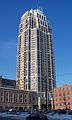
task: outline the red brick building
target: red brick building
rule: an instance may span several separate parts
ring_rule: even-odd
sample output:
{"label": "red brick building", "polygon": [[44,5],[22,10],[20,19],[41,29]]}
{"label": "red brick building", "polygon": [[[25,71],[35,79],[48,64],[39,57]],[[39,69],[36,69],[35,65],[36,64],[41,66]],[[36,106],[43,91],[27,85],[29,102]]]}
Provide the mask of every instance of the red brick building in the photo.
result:
{"label": "red brick building", "polygon": [[72,109],[72,85],[64,85],[64,86],[56,88],[54,88],[54,103],[55,109]]}

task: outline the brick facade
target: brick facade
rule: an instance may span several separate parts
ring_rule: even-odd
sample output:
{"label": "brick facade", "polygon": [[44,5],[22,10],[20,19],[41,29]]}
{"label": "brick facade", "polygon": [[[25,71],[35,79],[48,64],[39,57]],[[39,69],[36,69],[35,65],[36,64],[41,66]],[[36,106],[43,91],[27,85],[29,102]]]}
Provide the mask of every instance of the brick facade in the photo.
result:
{"label": "brick facade", "polygon": [[54,101],[55,109],[72,109],[72,85],[66,85],[58,88],[54,88]]}

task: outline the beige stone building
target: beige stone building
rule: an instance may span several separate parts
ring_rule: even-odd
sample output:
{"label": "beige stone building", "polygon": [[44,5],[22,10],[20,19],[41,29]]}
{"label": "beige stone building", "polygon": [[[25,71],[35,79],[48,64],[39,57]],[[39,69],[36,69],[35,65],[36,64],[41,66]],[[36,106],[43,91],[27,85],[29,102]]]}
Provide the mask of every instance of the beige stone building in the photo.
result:
{"label": "beige stone building", "polygon": [[38,94],[38,103],[45,104],[46,96],[46,91],[47,89],[48,105],[49,106],[51,106],[51,97],[53,100],[53,95],[54,87],[56,87],[55,67],[54,56],[54,52],[52,36],[52,29],[46,17],[42,11],[37,9],[35,10],[31,9],[31,10],[26,12],[22,15],[19,27],[18,45],[18,49],[17,64],[17,86],[19,90],[30,91],[36,91]]}

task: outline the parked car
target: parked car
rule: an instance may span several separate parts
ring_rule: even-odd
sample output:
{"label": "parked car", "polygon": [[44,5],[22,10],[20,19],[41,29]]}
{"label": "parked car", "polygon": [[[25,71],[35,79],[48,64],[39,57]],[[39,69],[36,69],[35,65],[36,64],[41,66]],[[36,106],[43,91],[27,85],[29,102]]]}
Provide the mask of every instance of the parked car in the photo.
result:
{"label": "parked car", "polygon": [[27,120],[47,120],[47,116],[45,114],[38,112],[34,113],[33,113],[29,115],[26,119]]}
{"label": "parked car", "polygon": [[16,114],[17,115],[21,113],[21,111],[16,109],[9,109],[8,114]]}
{"label": "parked car", "polygon": [[9,114],[16,114],[16,110],[12,110],[7,113]]}
{"label": "parked car", "polygon": [[52,112],[52,110],[47,110],[45,113],[47,114]]}
{"label": "parked car", "polygon": [[72,110],[68,110],[67,113],[68,115],[72,115]]}
{"label": "parked car", "polygon": [[56,113],[61,114],[66,114],[67,111],[65,110],[60,110],[62,109],[56,111],[58,112]]}
{"label": "parked car", "polygon": [[57,113],[57,110],[49,110],[49,112],[48,110],[46,114],[51,115],[53,115]]}
{"label": "parked car", "polygon": [[5,110],[1,110],[0,113],[7,113],[8,111],[6,108]]}

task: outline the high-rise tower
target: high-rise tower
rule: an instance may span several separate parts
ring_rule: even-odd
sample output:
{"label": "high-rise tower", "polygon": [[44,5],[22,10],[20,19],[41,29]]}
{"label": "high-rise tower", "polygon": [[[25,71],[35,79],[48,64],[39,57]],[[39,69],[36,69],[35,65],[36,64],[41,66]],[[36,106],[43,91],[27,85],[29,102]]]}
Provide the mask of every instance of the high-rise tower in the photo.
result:
{"label": "high-rise tower", "polygon": [[37,91],[39,96],[42,94],[40,93],[45,93],[47,87],[47,92],[49,97],[47,98],[50,99],[53,95],[53,90],[56,85],[55,71],[54,54],[53,44],[52,37],[52,30],[50,25],[46,18],[46,17],[43,13],[43,12],[37,9],[38,10],[32,10],[28,11],[22,15],[19,27],[18,46],[18,50],[17,67],[17,83],[18,89],[22,89],[26,91],[26,90],[31,91]]}

